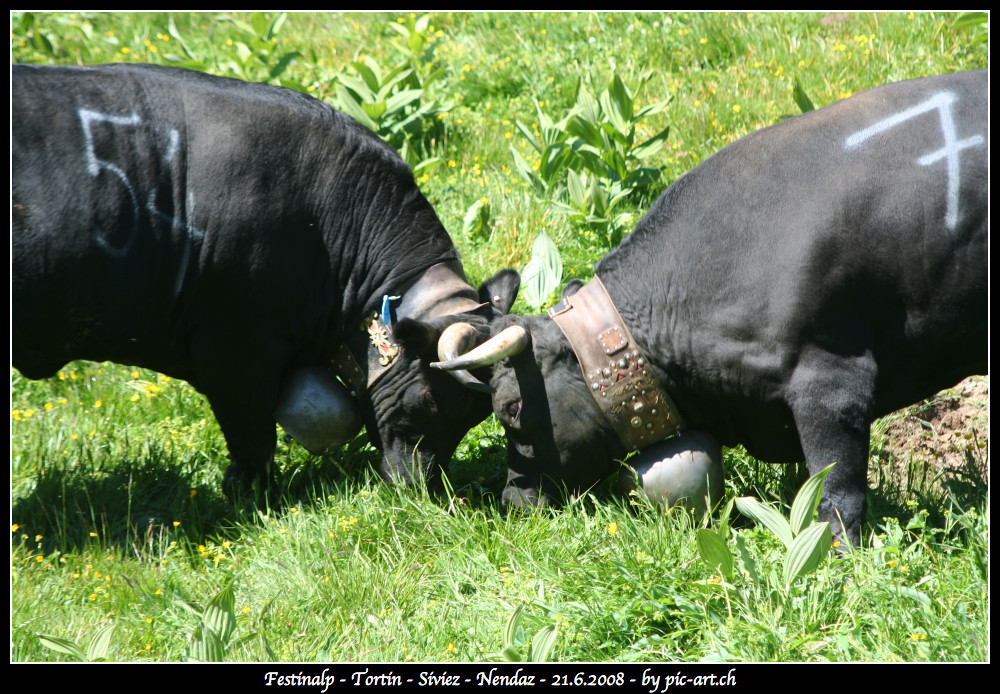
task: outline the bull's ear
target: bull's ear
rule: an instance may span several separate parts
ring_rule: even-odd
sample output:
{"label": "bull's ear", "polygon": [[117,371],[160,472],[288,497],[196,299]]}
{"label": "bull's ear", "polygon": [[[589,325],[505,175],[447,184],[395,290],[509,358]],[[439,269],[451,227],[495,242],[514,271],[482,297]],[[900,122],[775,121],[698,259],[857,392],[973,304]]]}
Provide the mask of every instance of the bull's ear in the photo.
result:
{"label": "bull's ear", "polygon": [[489,303],[494,312],[498,315],[507,314],[515,301],[520,285],[520,275],[515,269],[507,268],[497,273],[482,284],[479,289],[480,301]]}
{"label": "bull's ear", "polygon": [[566,285],[563,289],[561,295],[561,299],[565,299],[571,296],[584,286],[585,284],[581,279],[574,279],[569,282]]}
{"label": "bull's ear", "polygon": [[435,324],[412,319],[404,318],[392,327],[392,337],[408,354],[416,356],[437,359],[437,345],[441,332],[441,328]]}

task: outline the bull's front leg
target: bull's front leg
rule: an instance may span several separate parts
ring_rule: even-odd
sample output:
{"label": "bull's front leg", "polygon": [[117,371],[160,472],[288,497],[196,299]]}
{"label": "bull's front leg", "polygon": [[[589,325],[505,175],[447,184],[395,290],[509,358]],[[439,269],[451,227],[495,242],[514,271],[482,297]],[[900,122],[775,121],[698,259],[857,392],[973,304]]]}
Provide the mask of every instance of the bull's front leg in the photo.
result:
{"label": "bull's front leg", "polygon": [[286,355],[279,349],[268,349],[266,341],[247,339],[239,341],[245,348],[234,351],[215,349],[218,344],[232,345],[232,334],[223,342],[211,341],[211,347],[199,352],[197,361],[198,379],[197,387],[207,398],[226,440],[231,462],[223,479],[222,488],[227,497],[234,499],[256,492],[273,496],[276,489],[273,473],[273,459],[276,442],[276,427],[273,415],[278,396],[281,371]]}
{"label": "bull's front leg", "polygon": [[846,540],[853,546],[859,546],[861,529],[867,513],[867,477],[870,425],[872,416],[876,367],[868,356],[849,358],[826,354],[815,354],[799,363],[792,380],[789,398],[810,475],[816,474],[831,463],[837,463],[824,481],[823,492],[818,511],[819,521],[828,521],[835,540]]}
{"label": "bull's front leg", "polygon": [[222,484],[222,490],[229,499],[235,500],[245,496],[262,493],[273,499],[276,491],[273,469],[273,459],[275,448],[275,422],[270,414],[264,411],[252,412],[234,412],[231,403],[216,404],[209,398],[227,443],[231,461],[225,473]]}

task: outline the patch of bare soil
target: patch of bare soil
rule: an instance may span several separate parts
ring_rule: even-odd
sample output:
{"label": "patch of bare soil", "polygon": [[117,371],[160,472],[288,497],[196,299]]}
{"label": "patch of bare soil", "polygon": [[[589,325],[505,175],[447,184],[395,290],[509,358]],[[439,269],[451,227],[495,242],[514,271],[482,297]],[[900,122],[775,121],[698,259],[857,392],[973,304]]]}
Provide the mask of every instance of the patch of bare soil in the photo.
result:
{"label": "patch of bare soil", "polygon": [[925,401],[895,413],[882,421],[884,436],[884,452],[897,472],[913,460],[923,460],[933,465],[941,473],[958,472],[977,475],[983,482],[988,483],[988,452],[989,416],[988,376],[971,377]]}

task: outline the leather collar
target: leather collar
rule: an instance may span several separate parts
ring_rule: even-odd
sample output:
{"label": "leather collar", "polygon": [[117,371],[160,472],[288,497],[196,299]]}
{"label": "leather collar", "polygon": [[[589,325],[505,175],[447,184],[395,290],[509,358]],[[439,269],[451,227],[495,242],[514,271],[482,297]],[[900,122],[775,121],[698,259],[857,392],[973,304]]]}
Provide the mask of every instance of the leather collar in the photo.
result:
{"label": "leather collar", "polygon": [[683,421],[672,400],[660,385],[650,369],[645,368],[647,361],[618,312],[602,281],[595,275],[592,281],[549,310],[549,314],[565,335],[578,358],[585,381],[602,412],[612,425],[626,451],[637,450],[674,435],[683,428]]}

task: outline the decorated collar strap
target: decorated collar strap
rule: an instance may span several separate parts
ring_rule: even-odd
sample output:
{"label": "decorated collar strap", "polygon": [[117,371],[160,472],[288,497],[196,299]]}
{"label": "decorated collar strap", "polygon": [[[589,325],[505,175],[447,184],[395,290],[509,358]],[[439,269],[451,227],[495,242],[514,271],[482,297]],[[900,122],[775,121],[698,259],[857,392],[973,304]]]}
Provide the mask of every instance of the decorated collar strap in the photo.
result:
{"label": "decorated collar strap", "polygon": [[399,353],[399,346],[392,342],[389,329],[377,312],[372,312],[358,326],[359,333],[363,334],[367,348],[361,348],[368,355],[368,369],[363,369],[346,342],[339,346],[331,361],[331,370],[349,387],[352,396],[356,397],[362,394],[392,366]]}
{"label": "decorated collar strap", "polygon": [[618,312],[599,277],[595,276],[591,282],[549,310],[549,314],[563,332],[577,356],[586,382],[601,411],[612,425],[626,451],[638,450],[676,434],[684,424],[674,404],[648,367],[645,358]]}

